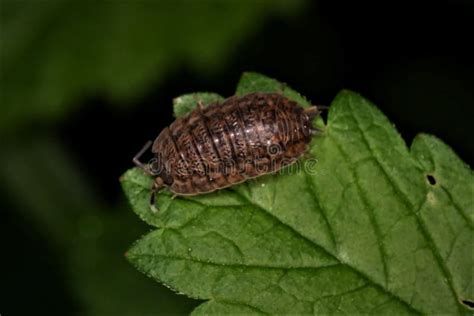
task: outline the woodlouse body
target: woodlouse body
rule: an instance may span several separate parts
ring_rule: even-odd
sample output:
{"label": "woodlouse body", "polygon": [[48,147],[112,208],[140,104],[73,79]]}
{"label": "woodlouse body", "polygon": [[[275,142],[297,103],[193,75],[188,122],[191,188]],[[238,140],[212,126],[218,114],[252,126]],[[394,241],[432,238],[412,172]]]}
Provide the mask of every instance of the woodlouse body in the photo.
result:
{"label": "woodlouse body", "polygon": [[165,185],[176,195],[192,195],[215,191],[257,176],[277,171],[283,167],[292,163],[305,152],[312,136],[316,131],[311,124],[312,119],[320,113],[315,106],[305,109],[295,102],[278,93],[254,93],[241,96],[233,96],[221,102],[211,104],[205,108],[201,105],[186,116],[179,118],[161,132],[154,142],[152,148],[155,159],[150,166],[142,166],[137,157],[133,160],[156,177],[154,192]]}

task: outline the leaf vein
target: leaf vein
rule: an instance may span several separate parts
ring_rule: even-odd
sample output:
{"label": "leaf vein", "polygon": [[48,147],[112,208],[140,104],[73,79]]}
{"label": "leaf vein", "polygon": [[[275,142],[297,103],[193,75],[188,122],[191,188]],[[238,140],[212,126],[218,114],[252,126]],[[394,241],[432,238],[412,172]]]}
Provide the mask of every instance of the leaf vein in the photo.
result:
{"label": "leaf vein", "polygon": [[[417,208],[415,215],[416,222],[427,242],[434,256],[436,262],[440,268],[442,273],[447,280],[449,288],[453,295],[453,299],[457,299],[457,295],[452,282],[452,277],[446,265],[443,261],[439,250],[436,245],[423,220],[418,214],[422,204],[420,204]],[[356,121],[364,143],[375,158],[375,161],[382,171],[383,174],[397,194],[395,195],[398,197],[408,210],[416,209],[406,195],[388,173],[383,164],[379,160],[366,135],[355,113],[357,111],[351,111],[352,115]],[[349,101],[351,109],[354,109],[352,100],[352,96]],[[455,301],[459,312],[462,312],[456,300]]]}
{"label": "leaf vein", "polygon": [[207,301],[209,302],[213,301],[217,302],[221,302],[226,304],[235,305],[241,305],[249,308],[254,310],[259,313],[266,315],[270,315],[270,314],[256,307],[257,306],[250,305],[246,303],[224,299],[215,299]]}
{"label": "leaf vein", "polygon": [[338,252],[336,238],[333,230],[329,222],[325,209],[324,209],[319,201],[319,195],[314,184],[314,182],[310,176],[305,172],[304,173],[305,177],[308,187],[309,187],[310,195],[312,199],[316,205],[319,210],[322,217],[327,227],[327,228],[332,245],[332,246],[335,250],[337,254]]}
{"label": "leaf vein", "polygon": [[345,265],[350,268],[361,277],[369,281],[381,291],[390,297],[404,305],[409,309],[415,311],[416,313],[420,313],[420,311],[415,310],[414,307],[410,306],[406,301],[394,293],[390,292],[384,287],[376,281],[371,278],[366,274],[362,271],[353,266],[348,263],[344,262],[337,256],[333,254],[327,249],[323,246],[316,243],[312,240],[291,226],[283,222],[277,217],[275,215],[254,203],[239,192],[235,191],[238,195],[250,205],[258,209],[267,214],[268,214],[281,223],[290,230],[311,244],[317,249],[322,251],[340,263],[338,264]]}
{"label": "leaf vein", "polygon": [[446,188],[442,185],[440,185],[441,189],[445,192],[450,201],[454,207],[458,212],[464,220],[468,225],[471,230],[474,229],[474,224],[467,216],[463,211],[461,207],[456,203],[448,189]]}
{"label": "leaf vein", "polygon": [[350,294],[355,293],[368,287],[369,287],[369,284],[367,283],[353,289],[351,289],[347,291],[335,294],[332,294],[324,295],[320,297],[314,301],[315,303],[319,301],[327,298],[338,297],[342,297],[342,296]]}
{"label": "leaf vein", "polygon": [[[379,253],[383,268],[384,280],[384,286],[388,285],[389,276],[387,263],[385,259],[387,256],[387,252],[385,248],[385,244],[383,242],[383,236],[379,226],[378,226],[374,211],[375,207],[370,203],[366,193],[362,188],[353,168],[348,168],[351,170],[352,176],[355,180],[354,182],[360,197],[365,206],[370,221],[377,239],[377,244]],[[335,146],[341,154],[349,166],[351,165],[350,160],[346,153],[343,150],[338,142],[332,137]]]}

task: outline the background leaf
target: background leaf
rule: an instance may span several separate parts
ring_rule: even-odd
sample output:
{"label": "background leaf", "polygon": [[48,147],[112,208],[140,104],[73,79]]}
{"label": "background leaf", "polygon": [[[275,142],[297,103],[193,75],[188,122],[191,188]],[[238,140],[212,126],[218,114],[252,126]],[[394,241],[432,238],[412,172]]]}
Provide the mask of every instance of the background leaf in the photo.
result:
{"label": "background leaf", "polygon": [[[3,198],[13,199],[20,204],[19,211],[20,218],[36,227],[47,237],[52,247],[48,252],[35,251],[33,243],[15,244],[7,243],[5,250],[11,257],[21,257],[34,258],[34,264],[30,263],[20,265],[22,272],[20,282],[18,273],[11,273],[2,278],[3,284],[9,285],[8,290],[13,293],[23,291],[25,282],[30,282],[33,289],[36,282],[43,282],[35,286],[44,287],[53,279],[49,270],[39,281],[37,273],[31,266],[37,266],[41,260],[50,260],[56,256],[64,266],[59,268],[53,263],[51,269],[69,282],[65,290],[69,290],[80,305],[76,307],[82,315],[147,315],[159,313],[168,314],[174,313],[187,314],[197,303],[182,296],[175,295],[163,286],[157,286],[135,271],[124,259],[124,250],[130,241],[141,235],[146,226],[135,218],[134,214],[126,210],[122,203],[111,206],[105,204],[102,196],[98,196],[93,182],[85,175],[81,166],[54,137],[38,137],[31,141],[27,142],[20,148],[5,145],[0,155],[0,191],[6,193]],[[31,304],[37,308],[46,299],[56,299],[58,303],[50,308],[59,314],[66,313],[61,307],[61,298],[56,297],[50,298],[51,293],[45,293],[33,298]],[[5,240],[25,234],[23,230],[15,228],[14,223],[7,223],[1,231]],[[36,238],[41,239],[43,235],[37,234]]]}
{"label": "background leaf", "polygon": [[57,118],[77,104],[77,98],[97,95],[104,96],[118,104],[124,103],[151,90],[151,84],[156,85],[169,73],[183,67],[187,67],[205,77],[220,68],[235,50],[237,44],[262,24],[268,16],[290,15],[303,5],[304,1],[214,1],[128,1],[124,2],[108,1],[83,2],[59,1],[22,1],[4,0],[2,4],[0,28],[3,41],[1,52],[2,75],[0,81],[2,88],[0,118],[0,134],[32,122]]}
{"label": "background leaf", "polygon": [[[269,175],[228,189],[197,197],[171,199],[168,192],[160,193],[158,199],[161,211],[153,215],[145,203],[149,196],[149,178],[139,169],[129,170],[122,179],[125,191],[135,210],[145,221],[159,228],[137,242],[128,253],[129,260],[141,271],[172,288],[189,296],[210,301],[195,310],[195,314],[211,312],[302,313],[464,313],[469,310],[461,301],[474,299],[472,280],[473,266],[472,247],[474,239],[472,198],[474,179],[472,171],[445,144],[430,136],[417,136],[410,152],[400,136],[383,114],[367,101],[353,92],[342,91],[331,104],[325,134],[313,140],[310,151],[320,162],[315,166],[307,166],[302,162],[287,169],[285,175]],[[281,91],[282,84],[257,74],[245,74],[236,92],[242,94],[256,91]],[[436,184],[432,185],[427,179],[428,174],[434,177]]]}

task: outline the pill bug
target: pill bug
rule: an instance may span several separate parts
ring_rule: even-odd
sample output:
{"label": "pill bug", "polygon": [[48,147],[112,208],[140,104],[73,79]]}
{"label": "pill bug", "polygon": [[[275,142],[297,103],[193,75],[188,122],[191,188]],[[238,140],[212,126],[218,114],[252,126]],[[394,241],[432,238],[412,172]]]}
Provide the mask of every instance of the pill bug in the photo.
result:
{"label": "pill bug", "polygon": [[151,191],[150,206],[156,211],[154,199],[157,191],[167,186],[175,195],[195,195],[215,191],[242,182],[247,179],[274,172],[294,162],[306,151],[312,136],[319,132],[311,124],[312,119],[321,113],[319,107],[313,106],[305,109],[295,101],[291,100],[279,93],[263,93],[259,92],[240,96],[233,96],[221,102],[216,102],[204,107],[200,101],[198,107],[187,115],[177,119],[168,127],[162,130],[151,146],[154,158],[146,165],[138,160],[153,142],[149,141],[133,159],[134,164],[156,178]]}

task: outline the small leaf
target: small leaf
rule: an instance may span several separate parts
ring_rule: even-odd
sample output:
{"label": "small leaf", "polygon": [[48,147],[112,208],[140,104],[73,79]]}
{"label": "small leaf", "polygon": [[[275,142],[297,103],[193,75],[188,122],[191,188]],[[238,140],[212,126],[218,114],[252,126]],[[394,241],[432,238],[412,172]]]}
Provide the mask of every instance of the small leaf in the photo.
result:
{"label": "small leaf", "polygon": [[202,93],[194,93],[183,95],[174,99],[173,104],[174,113],[175,117],[179,117],[191,111],[197,107],[200,101],[204,107],[212,103],[218,102],[224,100],[223,96],[213,93],[208,93],[204,92]]}
{"label": "small leaf", "polygon": [[[285,170],[285,174],[269,175],[214,193],[187,198],[181,197],[171,200],[168,192],[159,193],[160,212],[152,215],[145,202],[149,188],[146,175],[135,168],[124,175],[123,185],[136,213],[158,228],[137,242],[128,253],[128,258],[137,268],[151,277],[188,296],[209,301],[197,308],[195,314],[220,313],[266,313],[319,314],[356,313],[393,314],[419,313],[424,314],[461,314],[470,311],[463,301],[473,301],[473,200],[474,176],[472,170],[455,155],[450,148],[432,136],[421,135],[416,138],[410,152],[394,127],[376,107],[354,92],[343,91],[335,99],[330,107],[325,133],[312,141],[309,152],[319,160],[317,165],[309,165],[302,161]],[[296,100],[301,100],[298,94],[274,80],[254,73],[244,75],[237,90],[238,95],[257,91],[279,91]],[[435,185],[428,180],[428,175],[435,179]]]}
{"label": "small leaf", "polygon": [[286,84],[254,72],[245,72],[242,76],[239,82],[236,93],[238,95],[244,95],[249,93],[258,92],[280,92],[285,96],[297,102],[301,105],[305,107],[312,105],[309,101],[293,89],[289,88]]}

